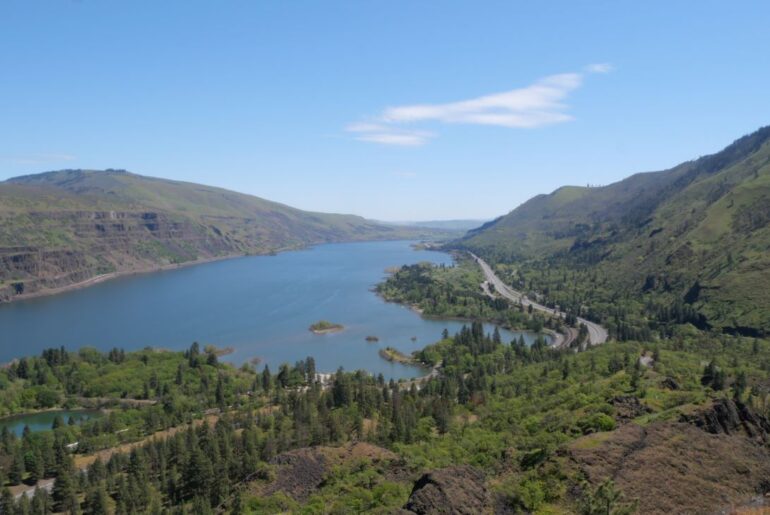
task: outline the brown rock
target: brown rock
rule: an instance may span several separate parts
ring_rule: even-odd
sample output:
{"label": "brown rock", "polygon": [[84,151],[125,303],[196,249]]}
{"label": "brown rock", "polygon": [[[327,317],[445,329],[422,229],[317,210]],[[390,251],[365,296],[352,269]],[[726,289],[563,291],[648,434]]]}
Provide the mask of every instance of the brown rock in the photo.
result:
{"label": "brown rock", "polygon": [[764,417],[757,414],[748,406],[739,401],[728,399],[717,399],[712,406],[694,415],[683,415],[680,420],[694,425],[711,434],[743,434],[762,443],[768,442],[768,434],[770,430],[770,422]]}
{"label": "brown rock", "polygon": [[648,413],[652,411],[649,408],[641,403],[638,397],[630,395],[625,396],[617,396],[611,399],[610,402],[615,409],[617,419],[621,422],[626,422]]}
{"label": "brown rock", "polygon": [[680,386],[677,381],[670,377],[666,377],[661,383],[661,387],[671,390],[679,390]]}
{"label": "brown rock", "polygon": [[[747,437],[743,430],[714,433],[704,430],[691,423],[673,422],[658,422],[642,427],[630,422],[611,432],[599,433],[579,438],[558,454],[569,474],[587,479],[594,486],[610,478],[628,500],[639,499],[639,513],[665,514],[676,513],[716,513],[766,490],[765,478],[770,477],[770,449]],[[741,410],[737,406],[731,416],[740,417]]]}
{"label": "brown rock", "polygon": [[432,514],[461,514],[476,515],[491,512],[491,500],[488,492],[484,484],[484,477],[482,473],[470,466],[460,466],[441,469],[424,474],[415,484],[408,501],[404,508],[407,513],[414,513],[423,515]]}

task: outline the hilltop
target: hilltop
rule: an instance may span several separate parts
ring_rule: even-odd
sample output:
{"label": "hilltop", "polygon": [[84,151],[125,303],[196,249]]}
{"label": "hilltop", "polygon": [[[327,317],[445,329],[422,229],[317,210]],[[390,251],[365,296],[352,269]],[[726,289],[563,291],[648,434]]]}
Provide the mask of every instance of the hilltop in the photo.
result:
{"label": "hilltop", "polygon": [[156,269],[162,267],[247,254],[264,254],[321,243],[383,239],[431,237],[431,230],[392,227],[369,221],[359,216],[308,212],[257,197],[209,186],[142,176],[127,171],[111,170],[63,170],[19,177],[0,183],[0,301],[66,287],[106,275]]}
{"label": "hilltop", "polygon": [[[765,334],[770,331],[770,220],[770,127],[765,127],[732,143],[722,151],[658,172],[640,173],[604,187],[562,187],[548,195],[536,196],[502,217],[470,232],[454,246],[470,249],[495,262],[511,264],[516,268],[517,280],[527,282],[528,288],[539,282],[539,293],[559,297],[566,304],[567,272],[583,283],[580,295],[586,304],[611,306],[620,294],[695,313],[684,318],[702,328],[713,328],[750,335]],[[557,272],[561,281],[536,278],[535,269]],[[596,316],[612,316],[610,308],[597,310]]]}

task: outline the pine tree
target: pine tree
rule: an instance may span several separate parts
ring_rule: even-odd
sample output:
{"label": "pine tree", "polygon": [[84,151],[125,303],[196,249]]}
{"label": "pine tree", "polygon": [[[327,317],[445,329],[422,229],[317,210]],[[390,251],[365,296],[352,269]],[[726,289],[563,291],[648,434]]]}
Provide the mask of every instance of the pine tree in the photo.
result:
{"label": "pine tree", "polygon": [[34,493],[31,505],[32,510],[31,510],[34,515],[49,515],[52,511],[51,500],[46,490],[41,488],[37,488]]}
{"label": "pine tree", "polygon": [[72,509],[74,503],[77,503],[76,490],[76,484],[74,474],[70,463],[65,463],[60,466],[59,471],[55,480],[52,492],[54,507],[57,511],[67,511]]}
{"label": "pine tree", "polygon": [[22,481],[25,470],[24,469],[24,460],[19,450],[14,453],[13,459],[10,466],[8,474],[8,479],[11,485],[19,485]]}
{"label": "pine tree", "polygon": [[271,385],[271,375],[269,365],[266,364],[262,373],[262,387],[265,392],[269,392]]}
{"label": "pine tree", "polygon": [[733,383],[732,388],[733,392],[733,396],[736,400],[740,400],[747,386],[747,380],[746,375],[744,371],[740,371],[736,377],[735,381]]}
{"label": "pine tree", "polygon": [[17,503],[16,510],[16,515],[32,515],[32,506],[30,501],[27,495],[22,495]]}
{"label": "pine tree", "polygon": [[5,514],[13,514],[15,511],[15,504],[14,497],[10,490],[7,487],[2,489],[2,493],[0,496],[0,513]]}
{"label": "pine tree", "polygon": [[84,513],[87,515],[109,515],[109,508],[107,492],[103,482],[99,482],[96,486],[92,487],[88,492],[86,496]]}

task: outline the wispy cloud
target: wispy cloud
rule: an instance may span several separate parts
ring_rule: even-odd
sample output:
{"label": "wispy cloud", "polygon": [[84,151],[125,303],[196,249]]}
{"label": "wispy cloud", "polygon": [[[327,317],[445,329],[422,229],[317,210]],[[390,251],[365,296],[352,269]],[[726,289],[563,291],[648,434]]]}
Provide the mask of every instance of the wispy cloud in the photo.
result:
{"label": "wispy cloud", "polygon": [[52,163],[74,161],[78,157],[70,154],[62,154],[52,153],[50,154],[16,155],[0,155],[0,161],[16,164],[25,165],[32,165]]}
{"label": "wispy cloud", "polygon": [[609,63],[594,63],[586,66],[585,71],[588,73],[596,73],[603,74],[608,73],[614,70],[614,67]]}
{"label": "wispy cloud", "polygon": [[398,170],[393,172],[393,175],[403,178],[413,178],[417,176],[418,175],[414,172],[410,171],[402,171]]}
{"label": "wispy cloud", "polygon": [[435,134],[422,130],[414,130],[395,127],[386,123],[356,123],[347,125],[346,130],[356,134],[355,139],[362,141],[385,144],[407,146],[419,146],[428,142]]}
{"label": "wispy cloud", "polygon": [[393,145],[418,146],[425,144],[436,135],[427,131],[403,127],[409,124],[434,122],[449,124],[468,124],[494,126],[509,128],[532,128],[567,122],[574,118],[567,112],[569,107],[565,102],[569,94],[581,86],[586,74],[610,72],[613,67],[607,63],[587,65],[583,72],[556,74],[539,79],[529,86],[461,101],[437,104],[418,104],[387,108],[369,122],[353,123],[346,127],[347,131],[357,134],[356,140]]}

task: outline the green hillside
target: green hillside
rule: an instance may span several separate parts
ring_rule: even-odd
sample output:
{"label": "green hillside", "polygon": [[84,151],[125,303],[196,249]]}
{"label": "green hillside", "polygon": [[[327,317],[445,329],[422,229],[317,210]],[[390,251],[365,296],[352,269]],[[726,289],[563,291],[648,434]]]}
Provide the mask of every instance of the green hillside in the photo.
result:
{"label": "green hillside", "polygon": [[31,293],[64,287],[87,280],[97,275],[145,270],[171,265],[237,255],[269,253],[314,244],[331,242],[424,237],[432,235],[429,229],[388,227],[356,216],[307,212],[252,196],[203,185],[146,177],[119,170],[94,171],[66,170],[14,178],[0,184],[0,300]]}
{"label": "green hillside", "polygon": [[[750,335],[770,332],[770,194],[770,126],[738,140],[720,152],[659,172],[637,174],[603,188],[563,187],[548,195],[539,195],[504,216],[468,234],[457,246],[471,249],[498,263],[516,265],[508,268],[512,280],[523,281],[526,286],[584,310],[594,308],[596,317],[618,317],[611,309],[620,291],[650,305],[628,309],[637,313],[637,326],[655,318],[661,306],[693,312],[684,317],[694,324]],[[551,279],[535,270],[544,270],[545,264],[550,266]]]}

